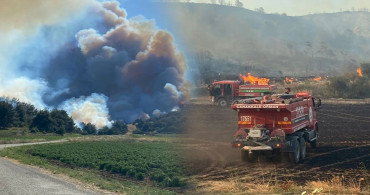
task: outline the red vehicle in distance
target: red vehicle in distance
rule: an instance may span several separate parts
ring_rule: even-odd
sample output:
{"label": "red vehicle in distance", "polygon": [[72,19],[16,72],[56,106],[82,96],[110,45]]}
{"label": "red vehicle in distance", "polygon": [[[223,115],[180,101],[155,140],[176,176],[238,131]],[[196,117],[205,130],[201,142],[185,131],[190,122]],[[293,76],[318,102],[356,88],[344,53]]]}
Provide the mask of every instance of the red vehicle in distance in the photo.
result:
{"label": "red vehicle in distance", "polygon": [[272,95],[277,88],[275,85],[262,84],[264,85],[259,85],[258,82],[254,82],[254,84],[244,84],[240,81],[236,80],[225,80],[223,81],[215,81],[210,85],[208,87],[210,99],[211,99],[213,104],[221,106],[226,106],[232,103],[233,101],[248,98],[252,98],[261,97],[265,95]]}

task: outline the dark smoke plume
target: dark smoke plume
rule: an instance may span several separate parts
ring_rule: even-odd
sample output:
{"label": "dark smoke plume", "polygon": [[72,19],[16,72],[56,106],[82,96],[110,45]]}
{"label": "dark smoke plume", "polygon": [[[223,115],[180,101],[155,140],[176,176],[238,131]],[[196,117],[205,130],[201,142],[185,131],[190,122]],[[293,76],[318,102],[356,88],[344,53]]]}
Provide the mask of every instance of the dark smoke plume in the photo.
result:
{"label": "dark smoke plume", "polygon": [[[46,102],[53,105],[59,105],[63,101],[70,98],[84,96],[89,96],[93,93],[104,95],[108,97],[107,103],[112,119],[122,119],[130,122],[157,109],[165,112],[170,111],[177,106],[184,97],[181,89],[184,83],[184,75],[186,68],[184,56],[177,51],[172,37],[168,32],[156,29],[152,21],[141,18],[127,19],[125,10],[121,9],[117,2],[104,2],[94,7],[95,14],[100,15],[105,32],[100,29],[82,29],[76,35],[76,45],[62,51],[51,62],[44,74],[51,87],[66,92],[49,99],[45,98]],[[72,105],[76,99],[70,99],[60,108],[71,110],[67,105]],[[58,69],[57,76],[51,73]]]}
{"label": "dark smoke plume", "polygon": [[[46,65],[40,66],[39,77],[33,78],[42,83],[42,91],[38,91],[44,105],[64,109],[78,122],[91,122],[100,127],[111,124],[110,120],[123,120],[130,122],[138,118],[153,116],[178,109],[178,105],[185,99],[184,88],[185,83],[184,76],[186,69],[185,57],[179,52],[174,44],[174,40],[169,32],[158,29],[153,20],[147,20],[141,16],[128,19],[126,11],[119,7],[119,3],[115,1],[108,2],[91,2],[86,11],[88,18],[82,20],[84,28],[75,32],[75,36],[64,43],[50,56],[39,56],[37,57],[48,59]],[[49,27],[50,35],[54,32],[53,26]],[[90,22],[92,25],[86,28]]]}

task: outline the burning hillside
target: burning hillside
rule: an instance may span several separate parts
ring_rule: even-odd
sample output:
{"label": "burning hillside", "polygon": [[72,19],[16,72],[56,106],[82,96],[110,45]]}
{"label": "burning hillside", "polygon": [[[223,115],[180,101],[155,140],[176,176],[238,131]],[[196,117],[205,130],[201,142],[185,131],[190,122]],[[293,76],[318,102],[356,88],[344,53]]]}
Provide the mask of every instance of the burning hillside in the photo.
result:
{"label": "burning hillside", "polygon": [[292,84],[294,80],[294,78],[285,77],[285,78],[284,82],[287,83],[288,83]]}

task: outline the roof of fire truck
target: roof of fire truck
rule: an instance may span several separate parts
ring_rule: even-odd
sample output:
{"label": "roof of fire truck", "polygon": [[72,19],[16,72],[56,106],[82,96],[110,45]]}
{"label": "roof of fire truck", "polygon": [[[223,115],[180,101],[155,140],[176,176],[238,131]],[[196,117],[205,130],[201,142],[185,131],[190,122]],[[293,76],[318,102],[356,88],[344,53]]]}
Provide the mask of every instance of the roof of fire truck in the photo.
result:
{"label": "roof of fire truck", "polygon": [[244,108],[282,108],[286,106],[295,102],[298,102],[306,100],[311,98],[311,97],[308,93],[304,92],[298,92],[300,93],[292,94],[275,94],[271,96],[266,96],[254,98],[250,98],[239,100],[237,100],[232,103],[232,107],[233,109]]}
{"label": "roof of fire truck", "polygon": [[213,84],[227,84],[236,83],[240,83],[240,81],[236,80],[225,80],[221,81],[214,81]]}

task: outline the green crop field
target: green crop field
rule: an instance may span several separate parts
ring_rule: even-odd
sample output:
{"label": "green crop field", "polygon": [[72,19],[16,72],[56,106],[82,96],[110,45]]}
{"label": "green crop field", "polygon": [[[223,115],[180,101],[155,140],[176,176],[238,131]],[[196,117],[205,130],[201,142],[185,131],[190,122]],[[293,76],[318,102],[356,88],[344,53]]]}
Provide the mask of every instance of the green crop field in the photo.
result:
{"label": "green crop field", "polygon": [[34,156],[38,156],[46,159],[63,163],[67,165],[79,167],[90,168],[109,172],[115,174],[119,174],[125,177],[140,181],[147,178],[161,186],[172,187],[179,187],[185,185],[185,169],[181,159],[173,144],[168,142],[128,141],[98,141],[94,142],[77,142],[54,144],[49,144],[33,146],[27,152]]}

